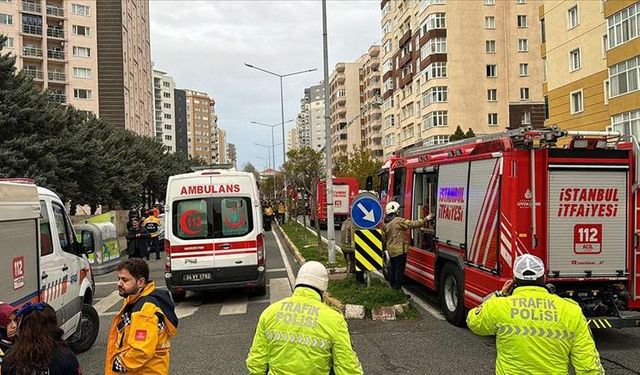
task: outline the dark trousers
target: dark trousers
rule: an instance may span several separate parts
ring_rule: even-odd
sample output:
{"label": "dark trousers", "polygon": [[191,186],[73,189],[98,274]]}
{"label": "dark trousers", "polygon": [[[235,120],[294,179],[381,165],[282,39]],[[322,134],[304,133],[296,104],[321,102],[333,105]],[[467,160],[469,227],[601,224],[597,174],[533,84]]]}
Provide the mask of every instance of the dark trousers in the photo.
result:
{"label": "dark trousers", "polygon": [[401,255],[390,258],[389,281],[392,288],[396,289],[400,289],[404,282],[404,275],[406,263],[406,252]]}
{"label": "dark trousers", "polygon": [[156,259],[160,259],[160,255],[161,249],[163,245],[162,241],[161,241],[156,238],[152,238],[150,241],[149,251],[146,255],[146,259],[149,260],[150,253],[155,252],[156,256]]}

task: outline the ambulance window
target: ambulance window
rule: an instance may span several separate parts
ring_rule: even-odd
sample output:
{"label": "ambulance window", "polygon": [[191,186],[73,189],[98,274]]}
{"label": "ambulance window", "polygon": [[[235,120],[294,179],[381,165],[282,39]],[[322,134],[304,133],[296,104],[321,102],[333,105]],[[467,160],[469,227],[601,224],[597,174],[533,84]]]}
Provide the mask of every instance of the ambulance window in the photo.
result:
{"label": "ambulance window", "polygon": [[396,201],[403,207],[404,196],[405,178],[405,169],[401,168],[394,169],[393,192],[392,200]]}
{"label": "ambulance window", "polygon": [[208,199],[192,199],[178,201],[174,203],[173,212],[173,232],[176,237],[183,239],[202,239],[209,238],[210,230],[208,220]]}
{"label": "ambulance window", "polygon": [[40,231],[41,247],[41,255],[45,256],[53,253],[53,247],[51,231],[50,220],[45,201],[40,201],[41,209]]}
{"label": "ambulance window", "polygon": [[62,207],[54,203],[52,206],[54,213],[54,217],[56,224],[57,234],[62,250],[66,252],[71,252],[71,243],[69,234],[66,227],[66,221],[64,211]]}
{"label": "ambulance window", "polygon": [[251,232],[253,228],[251,212],[251,199],[244,197],[232,198],[213,198],[214,218],[214,238],[236,237],[243,236]]}

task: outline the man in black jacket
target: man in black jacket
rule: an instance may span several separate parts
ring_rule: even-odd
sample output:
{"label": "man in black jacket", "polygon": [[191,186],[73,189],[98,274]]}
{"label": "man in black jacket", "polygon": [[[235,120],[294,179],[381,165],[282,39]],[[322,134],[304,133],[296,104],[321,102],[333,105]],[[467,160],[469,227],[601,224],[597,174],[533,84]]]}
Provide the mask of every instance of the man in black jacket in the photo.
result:
{"label": "man in black jacket", "polygon": [[144,258],[147,254],[150,236],[148,232],[140,223],[137,219],[133,219],[131,223],[132,225],[131,230],[130,228],[126,237],[128,242],[127,250],[130,258]]}

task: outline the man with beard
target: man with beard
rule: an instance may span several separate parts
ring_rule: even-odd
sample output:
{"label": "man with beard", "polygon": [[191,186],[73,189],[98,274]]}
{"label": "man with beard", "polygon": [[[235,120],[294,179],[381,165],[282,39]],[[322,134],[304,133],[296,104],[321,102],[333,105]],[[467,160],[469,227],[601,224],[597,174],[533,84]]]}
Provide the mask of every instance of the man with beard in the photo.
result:
{"label": "man with beard", "polygon": [[149,269],[147,264],[143,259],[132,258],[122,262],[117,266],[118,288],[119,295],[125,298],[123,306],[113,320],[109,333],[104,374],[125,373],[129,374],[164,375],[169,373],[170,355],[170,340],[177,330],[178,321],[170,295],[167,291],[157,289],[154,282],[149,279]]}

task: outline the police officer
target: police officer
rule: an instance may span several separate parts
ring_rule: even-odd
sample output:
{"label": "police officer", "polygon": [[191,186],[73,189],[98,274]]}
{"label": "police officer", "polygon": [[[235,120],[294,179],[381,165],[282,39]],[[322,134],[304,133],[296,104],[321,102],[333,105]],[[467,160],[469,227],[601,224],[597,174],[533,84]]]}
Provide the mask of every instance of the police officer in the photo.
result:
{"label": "police officer", "polygon": [[409,245],[407,239],[406,230],[419,228],[424,226],[426,222],[432,218],[432,215],[422,219],[416,220],[407,220],[399,216],[400,204],[394,201],[390,201],[385,208],[386,216],[385,216],[383,233],[385,249],[390,257],[389,278],[389,282],[392,288],[397,289],[401,289],[403,282],[406,263],[406,254]]}
{"label": "police officer", "polygon": [[325,375],[331,373],[338,375],[353,375],[364,374],[356,353],[352,347],[347,325],[343,315],[322,302],[322,296],[328,285],[328,272],[320,262],[308,261],[299,270],[293,295],[271,305],[261,314],[246,364],[250,375],[279,374],[288,374]]}
{"label": "police officer", "polygon": [[[569,374],[569,362],[573,365],[576,374],[604,374],[599,355],[586,320],[579,305],[574,301],[549,293],[544,286],[544,264],[540,258],[529,254],[525,254],[516,258],[513,267],[514,280],[507,281],[502,290],[493,293],[479,306],[470,311],[467,318],[467,324],[471,331],[482,336],[497,335],[497,347],[496,374]],[[514,284],[516,288],[510,293]]]}

